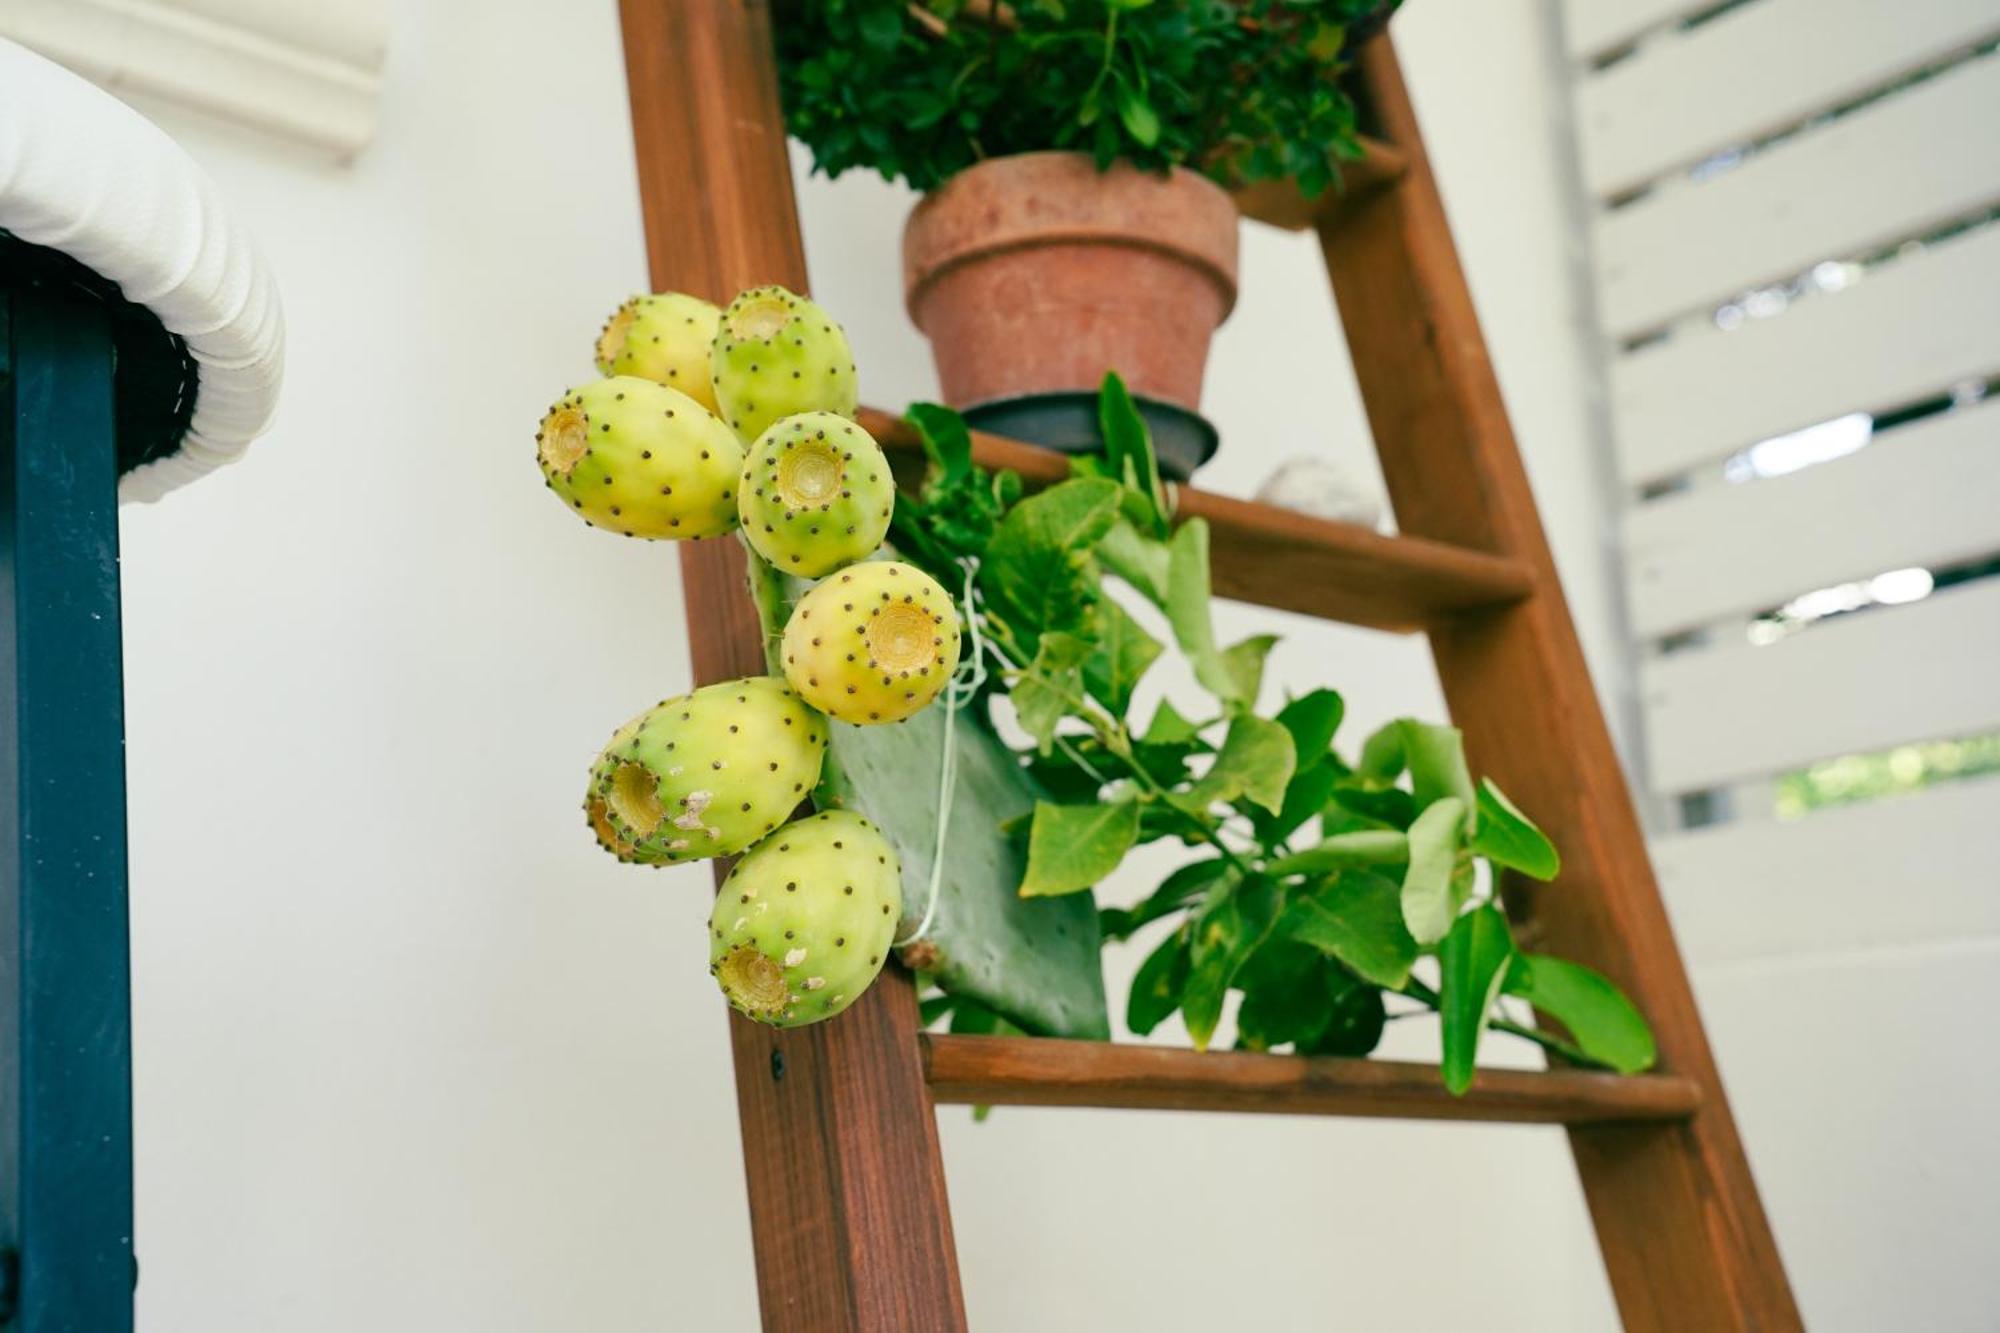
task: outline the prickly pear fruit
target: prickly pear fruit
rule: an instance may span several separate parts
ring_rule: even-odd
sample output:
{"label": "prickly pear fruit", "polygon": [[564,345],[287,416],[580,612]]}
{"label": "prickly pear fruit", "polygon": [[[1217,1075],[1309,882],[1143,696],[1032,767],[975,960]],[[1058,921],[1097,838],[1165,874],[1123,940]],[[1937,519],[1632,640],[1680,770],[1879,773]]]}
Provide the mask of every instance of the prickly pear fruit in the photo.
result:
{"label": "prickly pear fruit", "polygon": [[723,313],[711,352],[712,382],[721,415],[745,442],[754,441],[777,420],[804,412],[825,411],[851,417],[859,404],[851,349],[841,328],[816,304],[776,285],[741,292]]}
{"label": "prickly pear fruit", "polygon": [[726,426],[698,402],[676,390],[631,376],[614,376],[568,392],[543,417],[537,436],[539,458],[548,486],[590,524],[627,535],[652,539],[689,539],[720,535],[738,526],[735,494],[742,463],[742,449]]}
{"label": "prickly pear fruit", "polygon": [[697,297],[672,292],[631,297],[612,314],[596,343],[596,365],[601,375],[633,375],[682,391],[712,412],[717,411],[710,375],[710,352],[721,314],[718,307]]}
{"label": "prickly pear fruit", "polygon": [[830,1017],[845,1008],[875,980],[891,950],[901,912],[900,869],[894,849],[870,821],[848,811],[831,811],[790,823],[760,842],[738,861],[717,895],[711,918],[711,969],[732,1006],[754,1020],[779,1027],[801,1026]]}
{"label": "prickly pear fruit", "polygon": [[781,571],[816,578],[871,555],[886,536],[895,499],[893,478],[883,453],[867,430],[833,413],[811,412],[785,418],[768,428],[748,451],[738,487],[739,514],[746,537],[762,557]]}
{"label": "prickly pear fruit", "polygon": [[828,724],[783,683],[769,676],[717,683],[665,701],[621,728],[592,769],[584,810],[601,844],[625,861],[658,864],[736,854],[779,826],[818,782]]}
{"label": "prickly pear fruit", "polygon": [[879,561],[854,564],[814,586],[796,605],[782,636],[785,677],[809,704],[842,721],[857,724],[898,722],[927,706],[948,683],[959,658],[959,630],[956,607],[944,589],[926,573],[901,562]]}

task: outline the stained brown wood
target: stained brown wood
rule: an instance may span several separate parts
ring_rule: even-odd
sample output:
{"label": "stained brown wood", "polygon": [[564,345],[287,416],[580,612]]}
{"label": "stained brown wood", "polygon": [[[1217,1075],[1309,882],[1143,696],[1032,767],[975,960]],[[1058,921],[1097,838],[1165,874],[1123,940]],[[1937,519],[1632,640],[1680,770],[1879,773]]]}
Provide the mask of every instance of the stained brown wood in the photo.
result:
{"label": "stained brown wood", "polygon": [[1338,185],[1309,200],[1292,180],[1262,181],[1231,192],[1241,214],[1247,218],[1288,231],[1311,230],[1335,221],[1341,212],[1357,206],[1373,194],[1397,184],[1408,169],[1401,151],[1379,140],[1363,140],[1363,156],[1358,160],[1341,163]]}
{"label": "stained brown wood", "polygon": [[[1532,571],[1520,561],[1420,538],[1388,536],[1354,524],[1324,520],[1274,506],[1182,488],[1178,493],[1179,514],[1204,517],[1210,527],[1214,591],[1224,597],[1371,628],[1410,633],[1431,628],[1466,610],[1508,604],[1528,595],[1534,585]],[[1018,471],[1031,487],[1048,484],[1069,476],[1066,456],[1004,437],[974,431],[974,456],[984,467]],[[864,408],[863,423],[884,445],[901,482],[913,487],[924,468],[918,438],[906,421]]]}
{"label": "stained brown wood", "polygon": [[1629,1330],[1779,1330],[1800,1328],[1800,1318],[1740,1141],[1652,872],[1640,830],[1569,616],[1392,47],[1385,39],[1365,48],[1360,75],[1371,125],[1408,163],[1402,183],[1334,216],[1322,229],[1323,248],[1400,529],[1528,563],[1538,584],[1534,596],[1510,607],[1457,618],[1432,630],[1431,642],[1452,716],[1465,729],[1471,761],[1536,816],[1564,853],[1564,874],[1546,889],[1508,884],[1509,906],[1533,946],[1589,963],[1610,975],[1635,999],[1656,1030],[1662,1069],[1700,1087],[1701,1110],[1685,1124],[1574,1128],[1570,1138],[1621,1313]]}
{"label": "stained brown wood", "polygon": [[1692,1080],[1668,1075],[1629,1077],[1580,1071],[1480,1070],[1467,1094],[1456,1098],[1445,1090],[1436,1064],[1236,1052],[1203,1052],[1167,1047],[1042,1039],[924,1034],[919,1038],[933,1098],[944,1103],[1233,1112],[1521,1123],[1589,1124],[1687,1119],[1700,1103],[1700,1090]]}
{"label": "stained brown wood", "polygon": [[[763,1327],[788,1333],[841,1333],[898,1328],[952,1331],[966,1326],[934,1115],[918,1055],[916,1007],[911,979],[892,964],[887,974],[837,1022],[782,1033],[729,1016]],[[805,291],[806,275],[776,90],[768,14],[764,4],[626,0],[620,5],[652,284],[724,301],[744,287],[775,282]],[[741,548],[732,540],[683,545],[681,570],[697,682],[764,673],[761,631],[749,597]]]}

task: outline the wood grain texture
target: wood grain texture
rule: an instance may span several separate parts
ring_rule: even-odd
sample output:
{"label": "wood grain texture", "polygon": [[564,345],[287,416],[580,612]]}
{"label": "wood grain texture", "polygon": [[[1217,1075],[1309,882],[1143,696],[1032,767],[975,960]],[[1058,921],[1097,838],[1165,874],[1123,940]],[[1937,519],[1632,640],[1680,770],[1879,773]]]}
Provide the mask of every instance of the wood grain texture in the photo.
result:
{"label": "wood grain texture", "polygon": [[1607,972],[1638,1004],[1656,1029],[1662,1071],[1692,1079],[1701,1089],[1701,1109],[1689,1122],[1669,1125],[1572,1127],[1571,1140],[1615,1295],[1629,1330],[1797,1330],[1800,1318],[1717,1072],[1553,565],[1392,46],[1381,40],[1364,49],[1360,62],[1369,128],[1403,153],[1410,167],[1401,185],[1340,216],[1322,232],[1323,246],[1388,487],[1402,530],[1524,561],[1535,571],[1537,595],[1510,607],[1456,620],[1431,632],[1434,654],[1453,718],[1465,729],[1473,768],[1490,775],[1538,820],[1564,852],[1564,873],[1549,887],[1505,886],[1519,933],[1529,946],[1577,959]]}
{"label": "wood grain texture", "polygon": [[1435,1064],[1237,1052],[1199,1052],[1184,1048],[1039,1039],[924,1034],[920,1038],[932,1095],[945,1103],[1263,1113],[1410,1119],[1566,1124],[1685,1119],[1699,1106],[1700,1091],[1694,1081],[1665,1074],[1631,1077],[1579,1071],[1481,1070],[1464,1097],[1448,1094]]}
{"label": "wood grain texture", "polygon": [[[1464,611],[1513,603],[1533,590],[1533,574],[1523,562],[1421,538],[1385,535],[1360,525],[1324,520],[1284,508],[1181,488],[1177,493],[1181,516],[1201,516],[1210,524],[1213,590],[1222,597],[1376,629],[1410,633],[1440,625]],[[1005,437],[973,431],[975,459],[984,467],[1018,471],[1031,488],[1058,482],[1069,475],[1067,456]],[[862,423],[884,445],[902,486],[913,490],[925,466],[917,434],[906,422],[877,410],[863,409]]]}
{"label": "wood grain texture", "polygon": [[[793,1333],[895,1329],[963,1330],[965,1321],[933,1109],[918,1057],[916,1007],[911,979],[892,963],[880,981],[836,1022],[780,1032],[730,1016],[763,1327]],[[805,291],[806,275],[776,87],[768,10],[763,4],[626,0],[620,5],[652,284],[724,301],[744,287],[774,282]],[[697,683],[765,673],[761,629],[747,593],[742,547],[727,540],[683,545],[681,572]]]}

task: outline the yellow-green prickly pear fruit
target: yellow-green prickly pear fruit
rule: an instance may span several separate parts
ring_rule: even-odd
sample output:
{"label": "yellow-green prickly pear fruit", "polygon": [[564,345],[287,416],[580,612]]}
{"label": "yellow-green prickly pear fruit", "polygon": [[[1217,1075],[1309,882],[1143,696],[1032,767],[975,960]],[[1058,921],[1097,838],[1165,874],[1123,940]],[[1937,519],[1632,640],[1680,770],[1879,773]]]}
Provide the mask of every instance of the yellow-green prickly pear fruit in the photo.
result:
{"label": "yellow-green prickly pear fruit", "polygon": [[833,1016],[851,1004],[879,975],[895,938],[901,911],[900,871],[894,848],[868,820],[848,811],[831,811],[790,823],[759,843],[737,862],[717,895],[711,918],[711,970],[732,1006],[754,1020],[779,1027],[801,1026]]}
{"label": "yellow-green prickly pear fruit", "polygon": [[692,539],[720,535],[737,527],[736,488],[742,465],[742,449],[732,434],[712,413],[686,394],[645,379],[621,374],[570,391],[545,414],[537,434],[538,456],[548,486],[589,523],[624,535],[653,539]]}
{"label": "yellow-green prickly pear fruit", "polygon": [[818,584],[798,601],[786,626],[782,643],[785,677],[809,704],[844,722],[863,724],[897,722],[923,709],[944,688],[956,667],[959,653],[959,625],[953,600],[934,579],[912,566],[891,560],[854,564]]}
{"label": "yellow-green prickly pear fruit", "polygon": [[601,375],[633,375],[682,391],[712,412],[717,410],[710,376],[710,351],[721,315],[720,309],[708,301],[686,294],[671,292],[631,297],[609,318],[596,343],[596,365]]}
{"label": "yellow-green prickly pear fruit", "polygon": [[851,351],[844,332],[818,305],[777,285],[745,290],[724,310],[711,351],[711,377],[720,414],[744,441],[754,441],[777,420],[804,412],[827,411],[852,418],[858,407],[856,376]]}
{"label": "yellow-green prickly pear fruit", "polygon": [[859,425],[830,412],[811,412],[784,418],[762,433],[747,453],[738,488],[739,514],[746,537],[764,559],[783,572],[816,578],[873,554],[886,534],[895,502],[894,481],[886,459],[873,437]]}
{"label": "yellow-green prickly pear fruit", "polygon": [[826,720],[776,677],[756,677],[715,684],[663,702],[621,728],[593,767],[584,809],[601,844],[623,860],[656,865],[736,854],[782,824],[818,781],[827,735]]}

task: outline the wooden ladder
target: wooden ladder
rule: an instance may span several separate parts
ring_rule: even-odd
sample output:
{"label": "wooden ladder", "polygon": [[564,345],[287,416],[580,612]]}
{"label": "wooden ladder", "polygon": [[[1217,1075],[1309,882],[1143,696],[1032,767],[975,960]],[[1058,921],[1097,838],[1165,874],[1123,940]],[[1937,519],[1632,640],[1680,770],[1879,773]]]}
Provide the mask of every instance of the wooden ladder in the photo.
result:
{"label": "wooden ladder", "polygon": [[[1518,938],[1605,971],[1635,1000],[1656,1029],[1660,1073],[1626,1078],[1568,1069],[1480,1072],[1467,1096],[1449,1097],[1433,1067],[1405,1063],[921,1033],[911,977],[895,967],[838,1021],[782,1032],[730,1017],[763,1323],[771,1330],[952,1330],[966,1327],[933,1107],[940,1103],[1159,1108],[1565,1124],[1624,1324],[1632,1330],[1791,1330],[1802,1325],[1664,913],[1635,814],[1588,677],[1392,48],[1385,37],[1364,48],[1357,74],[1370,152],[1322,209],[1268,190],[1245,205],[1261,221],[1318,230],[1401,536],[1190,490],[1182,510],[1209,519],[1218,595],[1361,625],[1428,634],[1453,720],[1464,729],[1472,762],[1533,812],[1565,856],[1559,887],[1509,886]],[[635,140],[652,284],[725,301],[743,287],[776,282],[804,291],[807,282],[765,0],[621,0]],[[766,666],[739,545],[715,541],[680,548],[697,683],[763,673]],[[1047,480],[1065,472],[1061,458],[1016,442],[981,436],[979,460]],[[893,417],[870,412],[865,421],[895,456],[916,442]]]}

